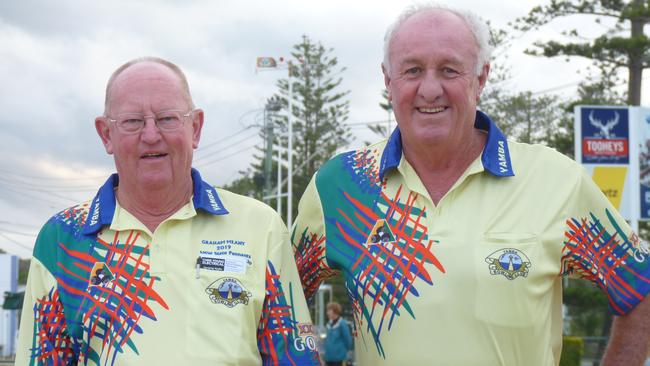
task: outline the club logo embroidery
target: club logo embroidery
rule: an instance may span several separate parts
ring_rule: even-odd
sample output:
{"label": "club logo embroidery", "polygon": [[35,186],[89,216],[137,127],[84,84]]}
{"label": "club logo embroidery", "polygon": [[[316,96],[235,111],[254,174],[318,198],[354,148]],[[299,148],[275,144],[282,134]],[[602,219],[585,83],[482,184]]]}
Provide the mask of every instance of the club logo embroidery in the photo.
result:
{"label": "club logo embroidery", "polygon": [[91,272],[91,276],[89,280],[89,286],[104,286],[111,282],[115,278],[113,274],[109,268],[105,263],[101,262],[96,262],[93,266]]}
{"label": "club logo embroidery", "polygon": [[504,248],[489,255],[485,260],[489,266],[490,274],[495,275],[502,275],[508,279],[513,280],[518,277],[527,277],[531,266],[531,262],[525,254],[519,250],[512,248]]}
{"label": "club logo embroidery", "polygon": [[375,224],[370,234],[367,239],[366,244],[367,246],[396,241],[395,240],[395,237],[386,221],[383,219],[379,219]]}
{"label": "club logo embroidery", "polygon": [[217,280],[210,284],[205,290],[212,302],[216,304],[223,304],[228,307],[231,308],[239,304],[247,305],[252,294],[244,288],[240,281],[234,278],[226,277]]}

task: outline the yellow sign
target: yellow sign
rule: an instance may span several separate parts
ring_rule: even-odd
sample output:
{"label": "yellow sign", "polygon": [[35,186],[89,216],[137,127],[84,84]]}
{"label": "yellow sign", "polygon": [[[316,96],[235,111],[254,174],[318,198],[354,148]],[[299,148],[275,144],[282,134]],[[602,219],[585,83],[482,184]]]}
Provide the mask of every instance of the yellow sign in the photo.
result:
{"label": "yellow sign", "polygon": [[617,210],[620,210],[620,206],[628,167],[606,167],[600,166],[594,168],[593,171],[592,178],[612,204]]}

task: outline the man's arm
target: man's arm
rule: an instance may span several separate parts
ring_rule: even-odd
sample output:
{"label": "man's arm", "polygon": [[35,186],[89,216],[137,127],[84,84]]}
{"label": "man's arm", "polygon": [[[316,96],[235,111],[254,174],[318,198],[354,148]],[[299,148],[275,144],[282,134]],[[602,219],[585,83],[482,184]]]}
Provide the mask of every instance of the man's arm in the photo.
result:
{"label": "man's arm", "polygon": [[265,281],[266,294],[262,308],[262,314],[258,328],[258,348],[264,365],[273,366],[286,365],[309,366],[316,366],[320,364],[316,344],[316,340],[306,302],[294,260],[286,229],[279,216],[275,215],[271,237],[275,242],[271,248],[266,270]]}
{"label": "man's arm", "polygon": [[61,365],[76,364],[77,355],[74,350],[73,341],[68,333],[68,329],[58,291],[54,280],[48,271],[36,258],[32,258],[22,311],[18,344],[16,352],[16,365]]}
{"label": "man's arm", "polygon": [[642,365],[648,355],[648,350],[650,343],[650,301],[647,296],[643,301],[636,306],[632,311],[625,315],[615,317],[612,327],[610,338],[601,366],[612,366],[627,365],[631,366]]}
{"label": "man's arm", "polygon": [[316,179],[316,175],[314,175],[300,200],[298,210],[298,215],[295,221],[292,229],[291,238],[296,263],[306,298],[310,298],[317,292],[321,282],[325,279],[334,276],[336,273],[328,266],[326,258],[326,233],[325,222],[320,199],[315,183]]}

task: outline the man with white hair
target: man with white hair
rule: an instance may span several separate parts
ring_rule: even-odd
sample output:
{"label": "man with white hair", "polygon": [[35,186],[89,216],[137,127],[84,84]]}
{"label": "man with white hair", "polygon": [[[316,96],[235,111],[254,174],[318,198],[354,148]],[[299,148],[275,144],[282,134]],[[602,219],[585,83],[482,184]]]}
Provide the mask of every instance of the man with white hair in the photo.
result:
{"label": "man with white hair", "polygon": [[95,127],[107,153],[113,155],[117,170],[98,191],[93,200],[64,210],[52,217],[43,227],[36,241],[25,295],[16,365],[289,365],[320,365],[311,323],[285,227],[277,213],[260,202],[216,188],[204,181],[192,165],[193,150],[198,147],[205,113],[193,103],[186,78],[178,66],[159,58],[148,57],[129,61],[114,72],[107,84],[104,115],[95,118]]}
{"label": "man with white hair", "polygon": [[612,310],[617,315],[603,365],[640,365],[645,357],[650,335],[650,301],[645,297],[650,290],[650,264],[648,248],[629,227],[577,163],[546,147],[508,141],[492,120],[475,108],[488,77],[490,50],[487,25],[465,12],[430,5],[408,8],[387,32],[382,70],[398,125],[388,140],[334,157],[316,173],[302,198],[292,237],[296,258],[307,296],[313,295],[322,280],[341,270],[344,277],[358,329],[356,349],[361,365],[535,365],[559,365],[562,340],[562,274],[591,280],[606,292]]}

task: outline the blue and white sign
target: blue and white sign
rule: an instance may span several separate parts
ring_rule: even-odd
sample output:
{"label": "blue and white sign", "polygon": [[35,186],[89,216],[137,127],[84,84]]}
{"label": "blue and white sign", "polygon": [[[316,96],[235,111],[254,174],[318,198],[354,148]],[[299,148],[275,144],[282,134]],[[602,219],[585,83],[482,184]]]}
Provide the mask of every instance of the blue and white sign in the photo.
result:
{"label": "blue and white sign", "polygon": [[628,164],[630,160],[630,147],[629,116],[627,107],[582,107],[581,118],[581,143],[582,147],[581,162],[584,164]]}

